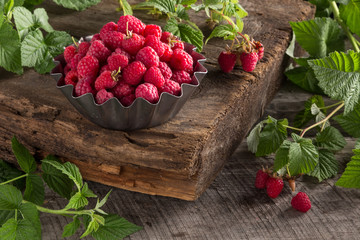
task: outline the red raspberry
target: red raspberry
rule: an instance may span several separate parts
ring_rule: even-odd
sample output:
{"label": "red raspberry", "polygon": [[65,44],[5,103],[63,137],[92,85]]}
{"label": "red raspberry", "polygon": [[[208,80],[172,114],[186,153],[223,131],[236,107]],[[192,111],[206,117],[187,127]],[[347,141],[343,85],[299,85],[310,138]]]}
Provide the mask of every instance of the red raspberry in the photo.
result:
{"label": "red raspberry", "polygon": [[123,106],[127,107],[131,105],[134,101],[136,98],[135,94],[134,93],[129,95],[128,95],[122,98],[121,99],[120,101]]}
{"label": "red raspberry", "polygon": [[261,169],[259,170],[258,171],[256,175],[255,186],[255,187],[259,189],[264,189],[266,187],[266,183],[269,177],[268,173],[266,172],[262,169]]}
{"label": "red raspberry", "polygon": [[109,71],[104,71],[104,72],[100,74],[100,76],[96,78],[95,83],[95,89],[98,91],[102,89],[109,89],[114,88],[118,81],[118,76],[117,78],[116,73]]}
{"label": "red raspberry", "polygon": [[[88,76],[83,78],[80,80],[88,82],[92,87],[93,87],[94,83],[96,79],[96,75],[95,77],[93,76]],[[94,91],[95,93],[95,90],[93,89]]]}
{"label": "red raspberry", "polygon": [[149,46],[153,48],[159,57],[160,57],[164,54],[165,50],[165,47],[163,42],[161,42],[159,38],[154,35],[150,35],[146,37],[144,46]]}
{"label": "red raspberry", "polygon": [[144,76],[144,82],[147,82],[152,84],[159,88],[163,86],[165,82],[165,80],[162,74],[160,69],[157,67],[150,67],[146,72]]}
{"label": "red raspberry", "polygon": [[180,49],[184,50],[185,46],[184,48],[184,42],[183,42],[180,40],[175,40],[171,42],[172,46],[172,50],[179,49]]}
{"label": "red raspberry", "polygon": [[240,56],[240,62],[241,60],[243,70],[247,72],[252,72],[255,68],[258,60],[258,56],[256,52],[246,53],[247,52],[242,52]]}
{"label": "red raspberry", "polygon": [[264,48],[261,42],[257,41],[254,41],[255,47],[258,57],[258,61],[262,59],[264,55]]}
{"label": "red raspberry", "polygon": [[181,85],[183,83],[191,84],[192,83],[192,79],[189,73],[185,71],[181,70],[179,71],[174,71],[172,75],[172,78],[171,79],[177,82]]}
{"label": "red raspberry", "polygon": [[100,39],[104,41],[105,34],[109,32],[115,32],[113,31],[117,32],[118,30],[118,25],[116,23],[112,22],[109,22],[105,24],[101,29],[99,35],[100,33]]}
{"label": "red raspberry", "polygon": [[64,67],[63,73],[65,74],[63,75],[67,75],[68,72],[71,71],[71,66],[72,65],[68,64]]}
{"label": "red raspberry", "polygon": [[[138,34],[143,35],[144,30],[146,26],[142,21],[135,17],[130,15],[125,15],[127,16],[121,16],[118,21],[118,31],[122,32],[122,33],[126,34],[129,32],[127,31],[132,31],[134,33]],[[127,25],[128,22],[128,27]]]}
{"label": "red raspberry", "polygon": [[122,40],[122,48],[127,52],[132,55],[136,55],[136,54],[143,46],[144,42],[142,37],[141,37],[137,34],[134,33],[126,37]]}
{"label": "red raspberry", "polygon": [[111,71],[117,71],[120,69],[118,68],[123,69],[128,65],[129,61],[129,60],[125,55],[121,54],[112,54],[107,60],[110,72]]}
{"label": "red raspberry", "polygon": [[77,50],[75,46],[71,45],[67,47],[66,47],[64,51],[64,58],[66,62],[66,63],[70,63],[71,59],[77,54]]}
{"label": "red raspberry", "polygon": [[125,55],[130,61],[131,59],[131,55],[127,52],[121,48],[118,48],[115,50],[115,54],[120,54]]}
{"label": "red raspberry", "polygon": [[107,64],[105,65],[103,65],[100,70],[99,72],[100,74],[104,72],[105,71],[110,71],[109,65]]}
{"label": "red raspberry", "polygon": [[269,177],[266,183],[266,188],[268,196],[272,198],[276,198],[281,192],[283,188],[284,184],[282,179],[281,178],[277,178]]}
{"label": "red raspberry", "polygon": [[116,97],[120,100],[122,98],[131,94],[134,94],[135,90],[136,89],[132,86],[124,82],[121,82],[119,81],[116,86],[112,89],[111,90],[111,91],[114,95]]}
{"label": "red raspberry", "polygon": [[172,72],[169,66],[164,62],[160,62],[158,67],[160,70],[165,79],[170,79],[172,76]]}
{"label": "red raspberry", "polygon": [[233,69],[236,63],[236,58],[237,58],[236,54],[234,54],[228,51],[225,51],[221,52],[218,58],[218,62],[222,71],[226,73],[231,72]]}
{"label": "red raspberry", "polygon": [[72,70],[70,71],[69,71],[65,77],[65,81],[64,79],[66,85],[70,84],[74,86],[75,88],[77,81],[78,83],[78,75],[76,70]]}
{"label": "red raspberry", "polygon": [[170,79],[166,80],[165,79],[165,84],[159,89],[160,93],[165,92],[169,93],[173,95],[178,96],[181,94],[181,89],[180,84],[172,80],[168,80]]}
{"label": "red raspberry", "polygon": [[162,34],[162,30],[160,26],[156,25],[155,25],[150,24],[146,26],[144,31],[143,36],[146,37],[150,35],[153,35],[159,39],[161,38]]}
{"label": "red raspberry", "polygon": [[88,78],[84,78],[84,79],[78,81],[77,85],[76,83],[75,92],[76,96],[81,96],[87,93],[95,94],[93,93],[95,93],[92,87],[91,86],[91,82],[86,80]]}
{"label": "red raspberry", "polygon": [[83,41],[85,42],[81,42],[78,47],[78,53],[85,56],[91,44],[89,42]]}
{"label": "red raspberry", "polygon": [[111,52],[107,47],[106,48],[104,44],[101,40],[97,40],[93,42],[92,42],[91,46],[90,46],[88,51],[87,54],[88,55],[96,57],[99,61],[100,62],[105,62],[108,57],[110,56]]}
{"label": "red raspberry", "polygon": [[99,70],[99,63],[98,59],[92,56],[84,56],[80,61],[77,67],[77,70],[79,79],[81,79],[88,76],[93,77],[97,75]]}
{"label": "red raspberry", "polygon": [[101,40],[100,34],[99,33],[95,33],[97,34],[94,34],[90,42],[91,43],[97,40]]}
{"label": "red raspberry", "polygon": [[110,91],[109,93],[106,89],[102,89],[96,93],[96,97],[95,99],[97,104],[102,104],[104,103],[111,98],[115,97],[114,96]]}
{"label": "red raspberry", "polygon": [[141,81],[143,77],[147,70],[145,66],[142,62],[138,61],[131,62],[128,66],[123,69],[122,74],[123,78],[125,82],[131,85],[138,85]]}
{"label": "red raspberry", "polygon": [[167,44],[171,43],[170,42],[173,38],[173,34],[169,32],[162,32],[161,39],[161,41]]}
{"label": "red raspberry", "polygon": [[297,195],[292,198],[291,203],[292,207],[297,210],[302,212],[306,212],[311,209],[311,202],[309,198],[306,193],[302,192],[299,192]]}
{"label": "red raspberry", "polygon": [[103,38],[102,39],[106,47],[113,51],[116,49],[121,47],[122,45],[122,41],[125,37],[125,35],[119,32],[111,31],[113,32],[109,32],[105,33]]}
{"label": "red raspberry", "polygon": [[79,53],[77,54],[72,58],[70,63],[71,69],[76,70],[78,65],[81,60],[85,55],[83,55]]}
{"label": "red raspberry", "polygon": [[170,61],[170,65],[173,69],[178,70],[183,70],[189,73],[192,73],[193,71],[193,60],[190,54],[181,49],[175,49],[172,56]]}
{"label": "red raspberry", "polygon": [[160,60],[164,62],[168,62],[170,61],[173,54],[173,51],[169,45],[165,43],[163,43],[164,49],[165,49],[164,53],[160,58]]}
{"label": "red raspberry", "polygon": [[141,84],[136,88],[135,93],[136,98],[137,98],[141,97],[153,104],[157,103],[159,99],[159,96],[157,88],[153,84],[149,83],[145,83]]}
{"label": "red raspberry", "polygon": [[148,46],[143,48],[137,53],[136,58],[137,61],[141,61],[147,68],[149,68],[153,66],[158,66],[159,64],[159,57],[153,48],[152,48]]}

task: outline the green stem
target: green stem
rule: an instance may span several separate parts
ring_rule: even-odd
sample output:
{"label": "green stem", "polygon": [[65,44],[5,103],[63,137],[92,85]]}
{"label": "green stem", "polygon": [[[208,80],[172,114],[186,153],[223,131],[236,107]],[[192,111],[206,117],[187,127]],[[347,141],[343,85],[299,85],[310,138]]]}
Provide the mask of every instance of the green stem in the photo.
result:
{"label": "green stem", "polygon": [[294,130],[301,132],[304,130],[299,128],[298,128],[286,125],[283,125],[284,127]]}
{"label": "green stem", "polygon": [[17,180],[28,176],[28,174],[23,174],[25,175],[22,175],[18,177],[11,179],[5,182],[0,183],[0,185],[4,185],[15,181]]}
{"label": "green stem", "polygon": [[291,176],[288,165],[288,163],[286,166],[287,172],[289,176],[290,178]]}
{"label": "green stem", "polygon": [[321,109],[328,109],[339,105],[343,103],[343,101],[339,101],[341,102],[338,102],[334,104],[327,106],[318,108]]}
{"label": "green stem", "polygon": [[330,113],[327,117],[320,121],[314,124],[303,130],[300,137],[303,137],[306,132],[311,129],[315,127],[325,123],[327,121],[338,111],[344,106],[344,102],[342,102],[341,105],[340,105]]}
{"label": "green stem", "polygon": [[[89,215],[91,216],[94,210],[70,210],[62,209],[56,210],[42,207],[38,205],[35,205],[38,210],[42,212],[59,215]],[[21,201],[24,203],[28,203],[29,202],[25,200]]]}
{"label": "green stem", "polygon": [[356,52],[360,53],[360,49],[356,41],[355,37],[354,37],[345,23],[341,18],[340,16],[340,12],[338,8],[337,3],[334,1],[333,0],[329,1],[329,2],[333,12],[334,16],[335,19],[344,31],[352,44]]}

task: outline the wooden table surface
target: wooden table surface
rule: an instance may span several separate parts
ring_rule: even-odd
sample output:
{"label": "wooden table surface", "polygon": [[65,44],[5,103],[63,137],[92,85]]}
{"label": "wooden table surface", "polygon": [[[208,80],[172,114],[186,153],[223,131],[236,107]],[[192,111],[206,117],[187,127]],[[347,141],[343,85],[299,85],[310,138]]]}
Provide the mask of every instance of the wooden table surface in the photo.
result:
{"label": "wooden table surface", "polygon": [[[259,190],[254,187],[254,183],[256,171],[263,165],[271,165],[272,158],[256,158],[247,149],[246,142],[242,142],[234,153],[227,161],[226,165],[216,179],[200,198],[193,202],[164,197],[147,195],[119,189],[114,189],[104,209],[109,212],[116,213],[139,225],[143,226],[143,230],[134,234],[127,238],[133,240],[167,240],[176,239],[203,240],[207,239],[211,240],[222,239],[227,240],[250,239],[359,239],[360,229],[360,190],[346,189],[334,186],[340,175],[332,179],[319,183],[308,177],[301,177],[297,183],[297,191],[302,191],[308,194],[312,202],[312,209],[304,214],[293,210],[290,203],[292,196],[291,191],[286,183],[283,191],[277,199],[270,199],[263,190]],[[310,95],[288,83],[284,83],[280,91],[266,109],[264,116],[270,114],[275,117],[293,116],[296,112],[300,110],[303,103]],[[50,240],[61,239],[62,227],[68,223],[69,219],[41,213],[43,240]],[[350,159],[355,140],[347,137],[348,145],[336,156],[340,163],[342,172],[346,164]],[[63,199],[49,193],[47,207],[56,208],[62,207],[66,204]],[[104,196],[112,187],[90,182],[89,187],[100,196]],[[69,239],[79,239],[79,235]]]}

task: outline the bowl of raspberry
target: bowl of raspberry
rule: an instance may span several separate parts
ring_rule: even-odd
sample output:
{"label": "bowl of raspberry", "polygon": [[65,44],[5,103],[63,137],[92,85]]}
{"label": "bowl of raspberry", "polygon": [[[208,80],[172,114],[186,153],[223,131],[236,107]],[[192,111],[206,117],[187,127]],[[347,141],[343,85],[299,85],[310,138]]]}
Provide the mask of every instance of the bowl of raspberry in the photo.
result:
{"label": "bowl of raspberry", "polygon": [[55,58],[56,67],[52,70],[51,75],[57,82],[57,86],[76,109],[90,121],[105,128],[119,130],[130,130],[153,127],[168,121],[176,115],[199,85],[207,70],[202,64],[205,60],[204,56],[197,52],[194,46],[181,41],[171,33],[163,31],[160,26],[152,24],[146,25],[136,17],[127,15],[119,18],[118,23],[112,22],[106,23],[101,29],[99,33],[83,38],[79,42],[65,48],[64,53]]}

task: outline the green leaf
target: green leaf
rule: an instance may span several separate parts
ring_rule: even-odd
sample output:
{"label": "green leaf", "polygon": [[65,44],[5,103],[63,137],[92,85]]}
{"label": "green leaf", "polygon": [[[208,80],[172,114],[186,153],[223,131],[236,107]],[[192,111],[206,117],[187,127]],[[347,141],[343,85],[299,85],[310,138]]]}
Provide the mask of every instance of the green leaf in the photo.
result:
{"label": "green leaf", "polygon": [[29,221],[32,225],[32,226],[36,231],[38,236],[41,236],[41,224],[39,216],[39,213],[35,205],[31,203],[23,203],[25,204],[21,204],[19,209],[21,213],[23,218]]}
{"label": "green leaf", "polygon": [[53,57],[49,51],[47,50],[44,55],[44,57],[40,62],[36,64],[34,68],[38,73],[43,74],[50,72],[55,66],[55,64],[53,60]]}
{"label": "green leaf", "polygon": [[[311,108],[313,104],[315,104],[320,107],[324,107],[325,105],[322,96],[318,95],[314,95],[307,100],[304,105],[305,107],[305,109],[301,111],[295,116],[294,123],[294,127],[301,128],[311,120],[315,117],[314,116],[311,112]],[[324,110],[320,110],[324,113],[326,113],[326,111]]]}
{"label": "green leaf", "polygon": [[196,29],[192,27],[190,27],[190,24],[186,24],[180,23],[178,26],[180,34],[180,36],[179,36],[181,40],[189,43],[195,45],[193,46],[197,47],[198,51],[202,51],[203,45],[203,40],[204,36],[201,30],[200,29]]}
{"label": "green leaf", "polygon": [[112,191],[111,189],[106,195],[100,202],[98,200],[96,206],[95,205],[95,209],[98,209],[102,207],[107,201]]}
{"label": "green leaf", "polygon": [[230,38],[234,38],[236,34],[236,32],[232,26],[228,24],[229,25],[220,25],[216,26],[207,39],[206,38],[205,44],[212,38],[216,37],[230,39]]}
{"label": "green leaf", "polygon": [[0,67],[3,67],[5,70],[13,72],[17,74],[22,74],[23,70],[21,62],[21,53],[20,48],[21,46],[19,36],[15,29],[8,23],[6,22],[1,23],[2,20],[0,18],[0,40],[1,38],[0,45]]}
{"label": "green leaf", "polygon": [[341,186],[347,188],[360,188],[360,150],[358,149],[354,149],[353,151],[355,155],[351,158],[351,160],[347,165],[344,172],[340,178],[336,183],[335,185],[337,186]]}
{"label": "green leaf", "polygon": [[49,24],[48,20],[49,18],[45,9],[43,8],[38,8],[34,10],[34,12],[33,16],[34,22],[36,27],[39,27],[45,30],[45,31],[50,33],[50,32],[54,31],[54,30],[50,24]]}
{"label": "green leaf", "polygon": [[13,12],[15,23],[21,39],[23,39],[29,32],[35,24],[34,21],[32,13],[27,9],[23,7],[15,7]]}
{"label": "green leaf", "polygon": [[119,3],[123,11],[125,17],[125,15],[133,15],[133,12],[131,7],[129,3],[125,0],[119,0]]}
{"label": "green leaf", "polygon": [[346,5],[340,5],[340,16],[352,32],[360,36],[360,24],[359,26],[360,20],[360,0],[352,0]]}
{"label": "green leaf", "polygon": [[[323,121],[326,117],[326,116],[320,108],[314,103],[313,103],[311,107],[311,112],[315,117],[315,122],[318,122]],[[330,126],[330,123],[328,119],[324,124],[324,128]]]}
{"label": "green leaf", "polygon": [[[15,178],[21,176],[25,173],[12,166],[8,163],[0,159],[0,182],[4,182]],[[22,178],[11,183],[19,189],[23,189],[25,186],[25,180],[26,179]]]}
{"label": "green leaf", "polygon": [[[42,177],[49,187],[61,196],[70,199],[72,190],[74,185],[74,183],[67,175],[63,173],[58,169],[48,163],[43,161],[41,167],[43,171],[43,173]],[[44,160],[51,160],[58,161],[56,157],[51,156],[47,156]]]}
{"label": "green leaf", "polygon": [[277,151],[275,156],[274,165],[274,172],[276,172],[288,164],[289,160],[289,151],[291,143],[291,142],[287,140],[284,140],[284,141]]}
{"label": "green leaf", "polygon": [[181,5],[184,5],[189,6],[196,3],[198,1],[196,0],[182,0],[181,3]]}
{"label": "green leaf", "polygon": [[171,0],[149,0],[149,1],[138,3],[134,8],[151,7],[153,7],[157,9],[163,13],[175,13],[175,1]]}
{"label": "green leaf", "polygon": [[311,139],[302,138],[297,135],[293,133],[292,136],[295,142],[291,143],[289,150],[289,166],[290,174],[294,176],[300,174],[304,173],[304,174],[314,170],[315,166],[319,163],[319,154],[316,148],[312,143]]}
{"label": "green leaf", "polygon": [[47,163],[59,170],[66,175],[74,182],[78,189],[80,191],[83,185],[83,182],[81,174],[77,166],[69,162],[62,164],[56,161],[43,159],[45,160],[41,161],[44,163]]}
{"label": "green leaf", "polygon": [[22,201],[22,196],[20,190],[11,185],[0,185],[0,210],[7,210],[18,209]]}
{"label": "green leaf", "polygon": [[287,130],[285,126],[284,128],[284,125],[288,125],[288,120],[286,119],[281,120],[277,120],[269,116],[267,122],[267,123],[260,134],[260,138],[256,154],[256,156],[262,156],[275,152],[280,146],[286,138],[287,136]]}
{"label": "green leaf", "polygon": [[346,115],[341,114],[334,117],[334,119],[346,132],[347,133],[352,136],[358,138],[360,137],[360,127],[359,129],[360,123],[360,104],[357,104],[353,111],[352,111]]}
{"label": "green leaf", "polygon": [[360,139],[358,139],[355,145],[355,149],[360,149]]}
{"label": "green leaf", "polygon": [[90,197],[96,197],[98,196],[94,194],[93,191],[88,188],[88,185],[85,181],[83,188],[81,190],[82,195],[87,198]]}
{"label": "green leaf", "polygon": [[15,210],[0,210],[0,226],[1,226],[7,221],[11,218],[14,218],[15,214]]}
{"label": "green leaf", "polygon": [[17,221],[13,218],[11,218],[4,224],[3,225],[0,229],[0,240],[16,240],[16,239]]}
{"label": "green leaf", "polygon": [[176,11],[177,17],[179,17],[181,19],[186,20],[190,20],[190,19],[185,7],[181,5],[179,5],[176,7]]}
{"label": "green leaf", "polygon": [[30,173],[35,171],[37,166],[34,158],[26,148],[22,144],[18,142],[17,138],[14,136],[11,141],[12,143],[12,150],[22,170],[26,172],[26,173]]}
{"label": "green leaf", "polygon": [[307,175],[315,177],[319,180],[319,182],[332,177],[336,175],[338,171],[338,162],[335,157],[334,153],[326,149],[319,149],[319,162],[316,166],[314,170],[308,173],[307,174]]}
{"label": "green leaf", "polygon": [[23,66],[32,67],[34,67],[38,65],[42,62],[46,55],[48,50],[43,38],[42,32],[38,29],[27,34],[22,43],[21,50],[22,54],[21,52],[22,62]]}
{"label": "green leaf", "polygon": [[72,208],[73,209],[79,209],[88,205],[88,201],[86,197],[80,192],[77,192],[77,193],[73,195],[69,201],[69,202],[65,208],[68,209]]}
{"label": "green leaf", "polygon": [[52,0],[57,4],[63,6],[63,7],[79,11],[81,11],[91,6],[98,4],[102,0]]}
{"label": "green leaf", "polygon": [[80,238],[82,238],[99,229],[99,223],[95,220],[97,219],[93,218],[92,219],[87,226],[86,231],[82,234]]}
{"label": "green leaf", "polygon": [[342,30],[336,21],[332,19],[328,18],[316,18],[313,20],[298,22],[289,22],[296,36],[296,38],[300,46],[304,48],[310,55],[314,57],[321,58],[326,56],[330,53],[337,50],[341,52],[344,48],[344,34]]}
{"label": "green leaf", "polygon": [[360,53],[356,53],[353,51],[348,51],[348,53],[338,52],[333,52],[327,57],[321,59],[313,60],[309,61],[310,66],[312,67],[316,76],[319,81],[319,85],[327,95],[334,99],[338,100],[342,100],[345,102],[345,106],[344,113],[346,114],[350,112],[359,101],[360,93]]}
{"label": "green leaf", "polygon": [[98,230],[96,232],[92,232],[91,234],[96,240],[121,239],[122,239],[142,229],[142,228],[134,224],[129,222],[125,219],[117,215],[115,215],[111,214],[111,215],[104,216],[105,220],[105,225],[101,226],[99,226]]}
{"label": "green leaf", "polygon": [[42,205],[43,205],[45,194],[44,185],[41,177],[34,174],[29,174],[26,178],[26,188],[24,194],[24,199],[31,202],[41,206]]}
{"label": "green leaf", "polygon": [[326,149],[332,151],[339,151],[345,147],[346,143],[346,142],[344,138],[338,129],[335,128],[330,126],[330,127],[325,128],[322,132],[319,132],[316,136],[315,144],[317,147]]}
{"label": "green leaf", "polygon": [[74,235],[79,228],[80,226],[80,220],[76,217],[74,217],[74,220],[65,226],[62,235],[63,238],[72,236],[73,235]]}
{"label": "green leaf", "polygon": [[317,79],[312,68],[303,66],[301,66],[289,70],[285,72],[285,74],[289,80],[301,88],[309,92],[316,93],[322,93],[322,90],[319,88]]}
{"label": "green leaf", "polygon": [[263,127],[263,122],[260,122],[252,129],[247,138],[247,140],[248,150],[254,153],[256,153],[259,144],[260,138],[260,134]]}

